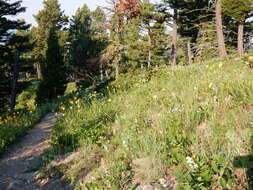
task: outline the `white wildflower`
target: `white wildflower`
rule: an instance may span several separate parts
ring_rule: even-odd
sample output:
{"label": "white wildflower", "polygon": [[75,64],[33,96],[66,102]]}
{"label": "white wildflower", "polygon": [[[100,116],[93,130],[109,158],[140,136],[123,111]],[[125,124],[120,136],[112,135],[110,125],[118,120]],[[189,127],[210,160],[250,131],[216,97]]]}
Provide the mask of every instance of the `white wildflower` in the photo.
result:
{"label": "white wildflower", "polygon": [[123,140],[122,142],[124,147],[127,148],[128,148],[128,145],[126,140]]}
{"label": "white wildflower", "polygon": [[180,108],[176,107],[172,107],[171,110],[172,113],[179,112],[181,112]]}
{"label": "white wildflower", "polygon": [[108,152],[109,148],[108,150],[108,147],[104,144],[102,145],[104,149]]}
{"label": "white wildflower", "polygon": [[186,161],[191,168],[196,169],[200,167],[194,162],[194,160],[190,157],[186,157]]}
{"label": "white wildflower", "polygon": [[165,188],[167,188],[169,185],[165,179],[164,178],[160,178],[159,181],[160,184]]}

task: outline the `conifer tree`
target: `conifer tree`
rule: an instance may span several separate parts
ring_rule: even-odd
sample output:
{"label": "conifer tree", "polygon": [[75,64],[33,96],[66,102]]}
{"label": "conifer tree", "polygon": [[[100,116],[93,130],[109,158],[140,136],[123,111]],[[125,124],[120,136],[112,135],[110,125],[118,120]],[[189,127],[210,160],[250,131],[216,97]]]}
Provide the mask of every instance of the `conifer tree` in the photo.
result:
{"label": "conifer tree", "polygon": [[200,26],[197,38],[196,44],[193,49],[194,49],[195,55],[196,55],[194,60],[196,63],[200,63],[202,59],[208,59],[216,57],[218,54],[218,46],[216,38],[216,32],[215,23],[213,19],[212,21],[209,21],[201,23],[200,22]]}
{"label": "conifer tree", "polygon": [[10,41],[14,39],[15,35],[12,31],[11,33],[10,30],[28,29],[26,28],[30,27],[26,25],[23,21],[12,19],[13,17],[20,13],[25,11],[25,8],[21,6],[21,1],[9,2],[4,0],[0,0],[0,13],[1,11],[0,18],[0,112],[4,110],[5,110],[5,106],[7,106],[10,100],[11,88],[11,81],[13,72],[11,63],[13,63],[11,60],[14,56],[9,45],[10,45]]}
{"label": "conifer tree", "polygon": [[103,53],[103,58],[106,62],[110,64],[110,66],[114,68],[115,73],[114,75],[116,79],[119,77],[120,71],[120,67],[122,63],[123,59],[123,53],[124,47],[123,38],[123,34],[125,23],[125,21],[124,16],[125,18],[124,12],[121,11],[117,9],[117,2],[120,2],[118,1],[111,0],[107,2],[110,4],[109,10],[110,14],[109,23],[107,27],[110,31],[109,39],[109,43]]}
{"label": "conifer tree", "polygon": [[70,64],[75,67],[78,66],[84,65],[85,60],[90,57],[91,52],[93,48],[91,47],[92,43],[91,36],[91,22],[92,24],[91,12],[86,4],[83,7],[78,9],[76,13],[73,17],[70,22],[70,31],[69,29],[70,37],[70,44],[71,42],[70,53],[71,57],[70,60]]}
{"label": "conifer tree", "polygon": [[108,44],[108,35],[106,31],[106,15],[104,11],[99,7],[97,7],[92,13],[91,11],[92,24],[91,22],[92,36],[92,41],[94,50],[93,51],[94,56],[99,56],[104,49],[105,49]]}
{"label": "conifer tree", "polygon": [[[177,45],[178,37],[178,23],[177,25],[178,19],[178,10],[179,6],[178,5],[178,1],[176,0],[163,0],[161,5],[159,5],[163,8],[160,11],[167,15],[167,22],[169,22],[169,26],[171,26],[172,30],[172,37],[171,50],[172,64],[174,67],[177,63],[177,55],[178,43]],[[173,13],[171,13],[171,10],[173,10]]]}
{"label": "conifer tree", "polygon": [[163,13],[159,13],[157,8],[153,4],[148,1],[145,1],[141,4],[142,8],[140,16],[130,19],[126,25],[124,34],[125,50],[126,48],[125,54],[128,60],[129,61],[136,66],[142,66],[147,65],[148,67],[160,65],[165,63],[165,56],[167,49],[169,36],[165,32],[165,16]]}
{"label": "conifer tree", "polygon": [[39,11],[37,15],[34,16],[36,20],[38,26],[37,27],[33,29],[33,37],[35,44],[35,46],[33,50],[33,56],[35,61],[36,59],[36,63],[38,78],[42,78],[41,73],[41,67],[45,60],[45,55],[47,47],[47,45],[48,31],[50,26],[54,26],[59,33],[64,25],[66,24],[68,19],[64,14],[64,13],[61,9],[58,0],[44,0],[43,3],[43,9]]}
{"label": "conifer tree", "polygon": [[42,73],[43,79],[40,84],[37,91],[37,103],[41,104],[42,103],[48,102],[54,99],[59,95],[63,95],[65,91],[67,82],[66,79],[66,73],[62,55],[60,49],[59,43],[59,39],[56,27],[52,26],[49,31],[47,42],[47,46],[45,63],[42,66]]}
{"label": "conifer tree", "polygon": [[212,13],[212,9],[210,9],[208,0],[199,1],[195,1],[191,0],[190,1],[186,0],[179,1],[175,0],[163,0],[163,3],[166,8],[167,6],[167,11],[169,9],[175,10],[173,14],[169,11],[166,12],[164,8],[164,13],[167,14],[167,17],[172,18],[168,20],[173,23],[172,24],[172,28],[173,30],[172,35],[173,39],[172,48],[173,63],[175,64],[176,63],[176,59],[175,57],[177,53],[176,52],[177,47],[176,46],[177,37],[179,34],[181,38],[184,38],[188,40],[185,40],[187,44],[188,54],[190,57],[188,56],[188,63],[192,62],[191,53],[192,49],[196,49],[195,44],[196,46],[197,39],[199,35],[200,29],[202,29],[202,23],[206,23],[211,21],[214,16]]}
{"label": "conifer tree", "polygon": [[[87,86],[91,85],[95,81],[97,80],[99,72],[102,73],[101,68],[99,68],[99,60],[100,53],[105,49],[107,42],[107,36],[105,28],[105,23],[106,19],[105,14],[102,9],[98,8],[94,11],[90,11],[87,5],[82,6],[84,7],[78,9],[76,13],[72,18],[70,22],[69,36],[70,46],[70,50],[69,55],[70,59],[69,63],[71,68],[72,74],[76,80],[82,81],[80,84]],[[94,61],[93,66],[90,66],[87,60],[94,60],[98,60],[98,61]]]}
{"label": "conifer tree", "polygon": [[125,51],[125,55],[127,60],[127,64],[126,67],[139,67],[144,65],[146,61],[145,59],[144,63],[141,56],[142,55],[144,50],[146,49],[143,49],[148,47],[143,47],[143,42],[139,39],[141,39],[140,32],[140,20],[139,18],[135,18],[130,20],[129,21],[125,28],[124,37]]}
{"label": "conifer tree", "polygon": [[222,10],[225,16],[229,16],[235,22],[231,22],[228,24],[233,25],[237,25],[237,50],[239,55],[242,56],[244,53],[244,29],[246,22],[246,20],[252,16],[253,12],[253,2],[250,0],[223,0],[222,3]]}
{"label": "conifer tree", "polygon": [[143,61],[147,63],[147,67],[151,67],[152,57],[152,48],[151,31],[152,25],[155,8],[154,4],[150,3],[150,1],[149,0],[145,0],[142,4],[141,19],[141,26],[142,32],[146,33],[147,34],[143,36],[142,39],[143,42],[141,47],[142,51],[140,51],[140,55],[141,55]]}
{"label": "conifer tree", "polygon": [[151,41],[152,57],[152,61],[154,66],[156,66],[161,65],[166,63],[166,58],[165,60],[166,54],[166,52],[168,44],[168,40],[169,38],[167,34],[166,36],[165,29],[165,23],[164,16],[158,13],[156,13],[155,16],[155,22],[153,26],[151,28]]}
{"label": "conifer tree", "polygon": [[[11,37],[9,41],[6,45],[8,49],[8,54],[6,51],[6,56],[8,56],[8,60],[6,60],[7,62],[11,67],[11,84],[10,105],[10,110],[13,112],[16,104],[16,98],[18,90],[19,85],[18,83],[19,75],[21,71],[22,67],[23,67],[27,64],[25,58],[24,59],[26,53],[31,50],[31,45],[29,42],[29,37],[26,31],[22,30],[17,30],[15,34]],[[26,26],[22,27],[27,29],[31,26],[27,25],[24,25]]]}

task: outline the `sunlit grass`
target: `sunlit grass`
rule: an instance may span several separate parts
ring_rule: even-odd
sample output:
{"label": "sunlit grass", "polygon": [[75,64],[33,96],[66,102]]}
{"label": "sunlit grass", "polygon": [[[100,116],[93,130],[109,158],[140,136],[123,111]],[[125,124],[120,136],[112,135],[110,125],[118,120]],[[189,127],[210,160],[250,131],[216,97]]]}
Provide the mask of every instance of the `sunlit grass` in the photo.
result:
{"label": "sunlit grass", "polygon": [[[253,71],[240,59],[229,59],[225,60],[218,60],[214,63],[196,66],[171,68],[166,67],[149,70],[140,70],[128,73],[122,76],[116,81],[107,86],[106,93],[91,92],[86,96],[78,96],[60,107],[64,115],[54,129],[52,143],[57,153],[90,149],[89,147],[96,146],[92,154],[102,155],[102,164],[106,163],[104,169],[94,167],[92,173],[93,180],[85,178],[78,178],[78,173],[88,166],[83,163],[81,168],[69,165],[68,176],[77,180],[81,187],[92,187],[96,189],[129,189],[133,182],[152,182],[164,177],[168,171],[177,177],[178,189],[211,189],[219,185],[225,188],[235,188],[238,180],[235,176],[236,169],[233,163],[236,156],[250,154],[251,148],[250,139],[252,135],[252,127],[253,83],[252,79]],[[137,164],[139,159],[142,164]]]}

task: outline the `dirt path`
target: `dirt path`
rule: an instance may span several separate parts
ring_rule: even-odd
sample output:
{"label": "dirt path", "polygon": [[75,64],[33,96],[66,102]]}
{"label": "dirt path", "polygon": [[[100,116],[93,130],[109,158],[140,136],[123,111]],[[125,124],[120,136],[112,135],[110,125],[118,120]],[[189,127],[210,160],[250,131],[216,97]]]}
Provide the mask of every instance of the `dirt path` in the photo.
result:
{"label": "dirt path", "polygon": [[[58,117],[53,114],[47,114],[34,128],[30,130],[26,136],[17,144],[13,145],[0,159],[0,190],[25,190],[48,189],[52,188],[43,187],[39,185],[36,181],[34,177],[36,176],[37,172],[31,169],[39,165],[41,155],[49,148],[49,141],[52,128]],[[60,184],[55,184],[54,189],[66,189],[61,187],[57,188],[55,187]]]}

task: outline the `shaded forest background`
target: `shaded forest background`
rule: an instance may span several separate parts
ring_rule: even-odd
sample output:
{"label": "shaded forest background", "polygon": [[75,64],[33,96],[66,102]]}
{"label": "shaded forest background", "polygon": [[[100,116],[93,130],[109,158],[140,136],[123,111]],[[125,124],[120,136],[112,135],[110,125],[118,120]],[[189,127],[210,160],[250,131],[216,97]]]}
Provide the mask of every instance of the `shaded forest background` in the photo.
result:
{"label": "shaded forest background", "polygon": [[164,0],[157,4],[152,3],[148,0],[109,0],[106,7],[99,7],[92,12],[85,3],[72,17],[67,17],[61,9],[58,0],[44,0],[42,9],[34,17],[38,25],[32,27],[21,20],[15,20],[15,16],[25,11],[21,1],[12,2],[4,0],[0,0],[0,7],[1,12],[0,19],[0,93],[1,113],[13,112],[15,108],[17,95],[29,84],[39,82],[39,86],[36,91],[37,96],[36,101],[38,105],[51,101],[64,93],[68,82],[76,82],[79,88],[86,88],[99,82],[111,79],[117,79],[120,74],[139,68],[150,68],[165,65],[169,67],[178,65],[185,66],[193,64],[200,64],[205,60],[219,56],[224,57],[228,55],[235,54],[242,56],[252,48],[252,0],[218,0],[190,1]]}

